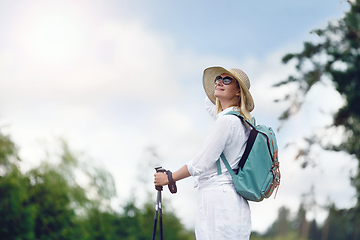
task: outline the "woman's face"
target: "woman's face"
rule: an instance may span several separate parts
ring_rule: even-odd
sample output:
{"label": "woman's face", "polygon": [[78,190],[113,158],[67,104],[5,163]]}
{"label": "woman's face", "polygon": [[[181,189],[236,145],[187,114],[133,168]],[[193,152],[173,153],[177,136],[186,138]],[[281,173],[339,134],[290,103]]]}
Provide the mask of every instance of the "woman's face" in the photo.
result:
{"label": "woman's face", "polygon": [[233,79],[230,84],[226,85],[223,82],[223,80],[221,80],[215,84],[215,88],[214,95],[221,101],[226,100],[224,101],[229,101],[233,102],[235,100],[237,104],[237,102],[240,95],[240,89],[237,83],[237,80],[232,77],[231,75],[224,73],[220,75],[223,79],[225,77],[229,77],[233,78]]}

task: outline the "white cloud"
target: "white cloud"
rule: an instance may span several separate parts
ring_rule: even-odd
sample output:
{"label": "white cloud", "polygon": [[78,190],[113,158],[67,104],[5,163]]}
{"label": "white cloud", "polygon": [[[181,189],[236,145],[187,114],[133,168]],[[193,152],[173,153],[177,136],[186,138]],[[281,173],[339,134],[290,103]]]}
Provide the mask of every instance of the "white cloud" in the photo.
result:
{"label": "white cloud", "polygon": [[[202,107],[204,95],[201,83],[202,72],[205,67],[219,65],[229,68],[236,67],[242,68],[249,76],[252,84],[251,91],[255,100],[256,107],[254,113],[259,123],[274,125],[278,124],[276,120],[285,105],[272,103],[274,98],[284,95],[291,88],[273,89],[271,85],[286,78],[293,70],[292,65],[286,66],[281,64],[280,60],[283,54],[292,50],[293,46],[285,47],[270,54],[263,61],[251,57],[239,60],[230,58],[224,55],[212,56],[198,55],[189,50],[180,50],[172,38],[149,31],[145,23],[139,20],[115,21],[97,15],[97,23],[82,33],[86,37],[82,51],[67,63],[63,62],[59,65],[53,65],[42,55],[27,51],[26,54],[44,57],[30,62],[31,56],[21,60],[22,53],[13,44],[0,53],[0,105],[2,122],[11,124],[5,129],[21,147],[20,154],[24,160],[24,170],[34,166],[43,158],[43,141],[52,146],[55,136],[65,136],[71,146],[77,150],[84,150],[86,154],[97,160],[112,173],[115,179],[120,200],[127,198],[136,184],[134,178],[138,172],[138,167],[150,161],[144,158],[144,149],[150,146],[155,146],[160,156],[158,162],[166,168],[173,170],[182,166],[195,155],[213,124]],[[340,193],[349,196],[353,191],[346,180],[347,176],[341,174],[341,181],[345,184],[341,189],[337,184],[338,178],[332,178],[340,164],[330,156],[326,160],[320,159],[318,169],[301,170],[297,163],[292,160],[294,152],[282,148],[289,139],[298,139],[304,131],[303,127],[307,114],[299,114],[278,135],[282,176],[282,183],[276,200],[266,200],[261,203],[252,204],[253,222],[254,230],[263,230],[276,218],[277,208],[283,205],[290,206],[294,212],[300,201],[301,192],[309,190],[310,185],[315,182],[321,203],[330,194],[342,207],[350,206],[352,202],[345,202],[335,196]],[[189,227],[193,226],[196,204],[196,191],[192,185],[194,179],[190,178],[178,183],[179,193],[175,195],[165,194],[171,201],[175,209]],[[330,90],[328,101],[315,93],[309,97],[311,101],[317,101],[320,105],[328,103],[332,106],[338,102],[339,97]],[[153,167],[149,166],[142,173],[148,176],[148,182],[142,190],[155,193],[152,184]],[[320,169],[323,169],[323,181],[316,181]],[[310,123],[322,122],[317,114]],[[270,215],[263,220],[264,212]],[[19,18],[19,24],[26,19]],[[17,32],[17,37],[21,37],[21,32]],[[316,90],[321,92],[323,88]]]}

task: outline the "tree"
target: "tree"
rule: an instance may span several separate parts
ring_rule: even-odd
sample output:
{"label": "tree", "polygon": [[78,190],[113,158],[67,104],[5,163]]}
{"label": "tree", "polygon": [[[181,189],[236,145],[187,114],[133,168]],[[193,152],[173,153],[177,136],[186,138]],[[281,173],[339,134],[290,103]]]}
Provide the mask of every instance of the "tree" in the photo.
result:
{"label": "tree", "polygon": [[328,218],[326,220],[322,230],[322,239],[327,240],[339,240],[337,239],[348,240],[359,239],[358,225],[354,225],[354,213],[355,213],[354,209],[344,209],[338,210],[333,204],[329,208]]}
{"label": "tree", "polygon": [[316,240],[321,239],[321,233],[319,229],[316,221],[314,220],[310,222],[309,231],[309,237],[308,235],[309,240]]}
{"label": "tree", "polygon": [[[310,136],[305,136],[307,147],[299,150],[298,157],[303,157],[305,161],[304,166],[307,165],[312,146],[319,145],[326,150],[339,151],[343,151],[354,157],[360,162],[360,62],[360,0],[349,1],[350,10],[343,15],[345,16],[337,21],[329,22],[325,29],[317,29],[311,32],[319,36],[319,42],[313,43],[309,42],[305,42],[303,51],[299,53],[290,53],[284,56],[282,60],[285,64],[293,60],[297,61],[296,69],[297,71],[297,76],[289,76],[287,80],[278,83],[274,86],[279,87],[285,85],[294,84],[298,87],[296,91],[288,94],[282,99],[290,103],[288,107],[279,118],[283,123],[299,111],[306,100],[306,96],[313,87],[320,84],[331,84],[343,98],[345,103],[333,116],[333,124],[324,128],[328,135],[331,129],[335,129],[342,133],[342,142],[338,144],[326,142],[329,137],[316,133]],[[356,173],[352,180],[352,182],[357,191],[357,209],[360,209],[360,163]],[[358,226],[360,226],[360,221],[357,217]]]}
{"label": "tree", "polygon": [[[20,160],[17,154],[17,148],[10,138],[0,133],[0,239],[15,240],[45,239],[88,240],[108,240],[117,239],[134,240],[147,239],[151,238],[154,218],[154,201],[149,200],[140,208],[136,207],[134,198],[123,203],[123,213],[117,213],[110,207],[110,199],[116,195],[114,182],[112,177],[106,170],[89,163],[88,159],[81,161],[81,156],[71,150],[64,140],[59,142],[62,151],[57,160],[45,161],[35,168],[26,173],[22,173],[17,166]],[[190,240],[195,238],[192,231],[187,230],[173,212],[170,206],[166,202],[163,215],[164,227],[164,238],[171,240]],[[80,171],[82,175],[82,185],[78,183],[77,178]],[[83,182],[86,176],[87,181]]]}
{"label": "tree", "polygon": [[29,179],[22,175],[17,166],[18,161],[20,160],[17,154],[17,148],[9,136],[3,135],[0,131],[0,236],[4,239],[33,239],[34,237],[33,228],[35,224],[35,220],[33,216],[35,215],[35,208],[27,203],[29,199],[27,192],[27,189],[30,183]]}
{"label": "tree", "polygon": [[285,207],[281,207],[278,211],[278,216],[274,223],[272,225],[267,231],[265,235],[267,237],[281,236],[282,237],[286,236],[291,230],[290,210],[289,209]]}
{"label": "tree", "polygon": [[301,238],[307,239],[309,230],[309,223],[306,219],[306,211],[304,207],[303,203],[301,203],[299,208],[298,213],[295,220],[297,232],[298,232],[298,236]]}
{"label": "tree", "polygon": [[[306,100],[306,96],[313,87],[320,84],[329,84],[333,85],[335,89],[343,98],[345,103],[333,116],[333,123],[329,126],[324,127],[325,132],[329,132],[334,129],[342,133],[342,140],[340,144],[330,143],[326,141],[329,137],[316,133],[310,136],[305,136],[307,147],[299,150],[297,158],[303,157],[304,161],[304,168],[309,160],[309,155],[313,146],[318,145],[326,150],[337,151],[343,151],[355,157],[360,164],[360,66],[360,0],[347,1],[351,9],[343,15],[345,16],[337,21],[329,22],[325,29],[317,29],[313,31],[320,38],[318,43],[305,42],[303,51],[299,53],[290,53],[284,56],[282,60],[285,64],[293,60],[297,61],[296,69],[297,71],[297,76],[289,76],[287,80],[280,82],[274,86],[279,87],[284,85],[295,84],[297,87],[297,91],[287,94],[283,100],[291,103],[279,118],[283,124],[287,120],[293,115],[300,111],[303,104]],[[336,228],[334,222],[345,214],[348,219],[346,229],[351,232],[354,237],[359,236],[360,228],[360,165],[359,163],[355,175],[351,178],[353,186],[357,189],[357,203],[354,208],[347,210],[337,210],[334,208],[330,208],[329,219],[325,224],[322,231],[325,238],[336,239],[336,234],[331,232]],[[332,217],[338,214],[338,218]]]}

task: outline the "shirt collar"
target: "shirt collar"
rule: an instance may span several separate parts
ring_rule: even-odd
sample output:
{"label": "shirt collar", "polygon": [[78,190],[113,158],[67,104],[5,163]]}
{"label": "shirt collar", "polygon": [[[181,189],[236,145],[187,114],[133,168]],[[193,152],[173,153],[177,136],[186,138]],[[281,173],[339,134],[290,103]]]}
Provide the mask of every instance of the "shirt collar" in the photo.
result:
{"label": "shirt collar", "polygon": [[235,107],[233,106],[231,107],[230,107],[217,114],[217,117],[219,117],[223,116],[227,113],[231,111],[237,111]]}

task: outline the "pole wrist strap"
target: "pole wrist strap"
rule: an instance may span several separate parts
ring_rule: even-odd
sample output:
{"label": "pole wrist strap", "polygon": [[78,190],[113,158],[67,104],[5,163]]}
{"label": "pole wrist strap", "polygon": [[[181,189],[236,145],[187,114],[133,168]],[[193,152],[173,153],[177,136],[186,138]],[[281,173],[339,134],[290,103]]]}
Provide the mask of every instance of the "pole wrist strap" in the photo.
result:
{"label": "pole wrist strap", "polygon": [[173,194],[177,192],[177,187],[175,182],[172,177],[172,172],[168,170],[167,169],[166,173],[168,177],[168,181],[169,181],[168,187],[171,193],[173,193]]}

